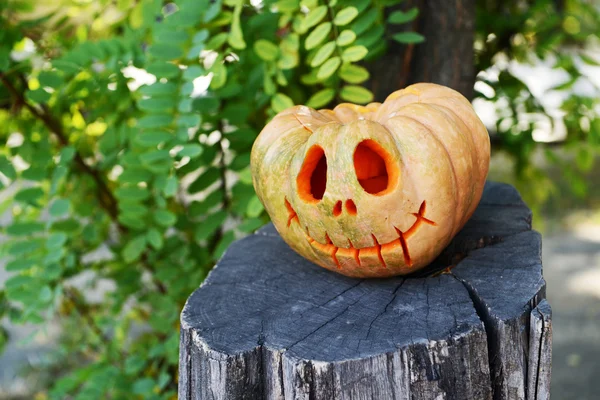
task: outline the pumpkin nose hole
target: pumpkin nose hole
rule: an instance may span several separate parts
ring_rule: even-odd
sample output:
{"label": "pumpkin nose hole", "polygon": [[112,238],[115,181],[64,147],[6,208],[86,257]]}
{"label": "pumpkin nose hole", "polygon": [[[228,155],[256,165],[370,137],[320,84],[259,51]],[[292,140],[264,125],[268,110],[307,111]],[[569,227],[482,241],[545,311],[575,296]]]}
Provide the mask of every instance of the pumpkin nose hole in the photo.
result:
{"label": "pumpkin nose hole", "polygon": [[299,196],[305,201],[315,203],[322,199],[326,189],[327,179],[327,160],[324,151],[320,146],[314,145],[309,149],[307,153],[299,174],[297,178],[297,184]]}
{"label": "pumpkin nose hole", "polygon": [[340,215],[342,211],[342,203],[341,201],[337,201],[333,208],[333,215],[336,217]]}
{"label": "pumpkin nose hole", "polygon": [[392,157],[383,147],[373,140],[367,139],[358,144],[354,153],[354,166],[357,178],[363,189],[368,193],[376,195],[380,195],[385,194],[386,190],[390,187],[390,174],[393,181],[399,173],[398,168],[392,159]]}
{"label": "pumpkin nose hole", "polygon": [[345,204],[348,214],[352,215],[356,215],[357,213],[357,209],[355,204],[352,199],[347,199],[349,200],[346,200]]}

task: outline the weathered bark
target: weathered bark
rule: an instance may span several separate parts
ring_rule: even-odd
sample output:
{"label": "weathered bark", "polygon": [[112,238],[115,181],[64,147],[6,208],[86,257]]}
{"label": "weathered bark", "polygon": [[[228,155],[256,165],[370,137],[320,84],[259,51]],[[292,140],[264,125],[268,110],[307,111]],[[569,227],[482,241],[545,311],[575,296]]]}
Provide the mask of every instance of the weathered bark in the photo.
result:
{"label": "weathered bark", "polygon": [[540,256],[541,238],[531,227],[531,214],[514,189],[507,185],[490,183],[486,185],[482,201],[470,221],[428,271],[433,273],[451,262],[458,264],[442,275],[385,279],[353,279],[332,273],[301,258],[284,243],[271,225],[233,244],[200,288],[188,300],[181,317],[180,372],[179,399],[437,399],[547,399],[550,378],[551,338],[551,313],[546,301]]}
{"label": "weathered bark", "polygon": [[450,87],[460,92],[468,99],[472,98],[476,74],[474,60],[475,0],[412,0],[393,8],[407,10],[412,7],[417,7],[421,13],[413,24],[397,25],[389,25],[389,35],[406,30],[418,32],[425,36],[425,42],[414,45],[404,45],[389,39],[389,47],[385,54],[375,62],[368,65],[372,78],[368,85],[374,93],[377,101],[382,101],[393,91],[418,82],[432,82]]}

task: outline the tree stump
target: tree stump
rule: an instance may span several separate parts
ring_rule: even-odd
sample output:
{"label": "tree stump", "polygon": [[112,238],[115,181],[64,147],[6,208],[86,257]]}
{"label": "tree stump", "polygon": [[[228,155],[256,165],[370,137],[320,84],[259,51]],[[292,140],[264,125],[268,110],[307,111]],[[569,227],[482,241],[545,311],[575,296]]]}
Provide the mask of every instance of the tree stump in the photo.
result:
{"label": "tree stump", "polygon": [[415,276],[384,279],[354,279],[335,274],[301,258],[285,244],[271,225],[233,244],[199,289],[191,295],[181,314],[179,399],[524,399],[548,399],[551,362],[551,310],[545,299],[545,283],[542,274],[540,234],[531,230],[531,213],[513,187],[504,184],[488,183],[477,211],[444,252],[424,271]]}

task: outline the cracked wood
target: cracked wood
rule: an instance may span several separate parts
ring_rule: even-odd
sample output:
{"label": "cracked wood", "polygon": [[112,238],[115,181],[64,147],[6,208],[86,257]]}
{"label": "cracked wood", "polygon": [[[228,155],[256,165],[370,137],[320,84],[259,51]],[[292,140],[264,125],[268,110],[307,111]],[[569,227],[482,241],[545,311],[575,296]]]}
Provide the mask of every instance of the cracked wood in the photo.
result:
{"label": "cracked wood", "polygon": [[488,183],[481,203],[472,218],[448,247],[426,271],[426,275],[385,279],[352,279],[313,265],[292,251],[281,239],[271,225],[233,244],[200,288],[189,298],[181,316],[180,371],[179,394],[180,399],[435,399],[547,399],[550,377],[551,341],[551,310],[546,301],[539,249],[541,244],[540,236],[531,230],[531,214],[514,189],[504,184]]}

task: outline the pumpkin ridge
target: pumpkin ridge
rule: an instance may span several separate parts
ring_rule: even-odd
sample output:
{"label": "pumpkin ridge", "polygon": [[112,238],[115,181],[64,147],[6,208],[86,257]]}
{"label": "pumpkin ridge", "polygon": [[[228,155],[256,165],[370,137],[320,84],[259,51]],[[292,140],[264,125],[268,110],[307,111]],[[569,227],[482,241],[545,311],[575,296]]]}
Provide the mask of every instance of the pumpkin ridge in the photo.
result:
{"label": "pumpkin ridge", "polygon": [[[458,134],[466,141],[469,149],[468,154],[471,158],[470,169],[471,175],[468,176],[471,183],[478,182],[479,180],[479,169],[475,167],[478,165],[479,157],[474,141],[473,135],[469,131],[465,122],[459,118],[457,114],[446,106],[436,103],[423,103],[430,107],[436,109],[450,119],[454,120]],[[473,183],[467,187],[471,190],[468,192],[464,193],[464,200],[466,205],[465,210],[465,216],[471,208],[473,201],[475,189],[475,185]],[[464,133],[460,126],[455,123],[459,120],[467,129],[467,133]],[[461,228],[468,219],[464,217],[460,220],[460,226]],[[449,111],[455,116],[448,115],[447,111]],[[451,161],[455,159],[452,157]]]}
{"label": "pumpkin ridge", "polygon": [[[253,182],[259,198],[285,242],[300,255],[320,266],[348,276],[379,277],[408,274],[429,264],[443,249],[471,216],[481,197],[489,166],[489,135],[467,99],[452,89],[429,83],[419,83],[393,93],[382,103],[372,103],[366,106],[343,103],[332,109],[316,110],[306,106],[292,107],[277,114],[263,129],[255,141],[250,159]],[[382,145],[381,153],[367,145],[370,141]]]}
{"label": "pumpkin ridge", "polygon": [[[456,117],[456,119],[462,122],[466,129],[472,145],[471,152],[474,166],[480,166],[481,158],[480,150],[476,143],[477,143],[476,135],[478,135],[478,131],[470,129],[468,124],[465,119],[449,106],[437,103],[428,103],[444,109],[445,109]],[[466,208],[466,213],[461,222],[461,226],[466,223],[474,211],[477,203],[473,206],[473,202],[476,192],[476,185],[471,185],[471,194],[469,203],[469,207]],[[463,100],[458,97],[445,96],[443,97],[436,97],[430,99],[453,99],[463,104]],[[481,182],[481,175],[482,171],[478,168],[473,168],[478,174],[478,176],[471,180],[477,182]],[[475,115],[479,123],[485,130],[485,136],[488,135],[485,127],[477,115]],[[466,105],[470,106],[470,103]],[[485,174],[487,175],[487,170]]]}
{"label": "pumpkin ridge", "polygon": [[[427,130],[434,139],[441,145],[444,150],[449,161],[453,176],[454,180],[454,187],[457,187],[457,190],[462,190],[458,185],[459,180],[457,175],[455,166],[453,160],[447,147],[445,142],[434,133],[432,129],[427,126],[417,119],[409,116],[403,115],[398,115],[392,118],[405,118],[411,120],[416,123],[420,125]],[[459,228],[455,226],[452,236],[457,232]],[[457,212],[457,216],[459,215]]]}

